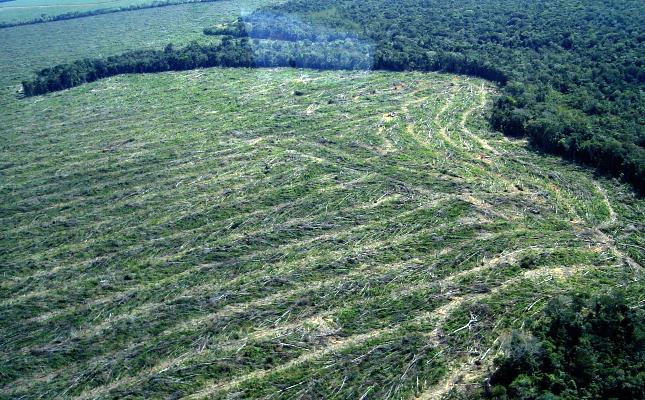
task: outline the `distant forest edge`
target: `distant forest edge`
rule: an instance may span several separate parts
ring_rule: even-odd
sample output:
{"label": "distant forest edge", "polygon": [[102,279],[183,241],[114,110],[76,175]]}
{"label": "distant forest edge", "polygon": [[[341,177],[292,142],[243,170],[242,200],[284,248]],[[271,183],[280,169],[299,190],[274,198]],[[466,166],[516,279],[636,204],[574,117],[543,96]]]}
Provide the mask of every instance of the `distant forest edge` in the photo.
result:
{"label": "distant forest edge", "polygon": [[639,18],[645,13],[645,3],[629,0],[600,1],[548,0],[527,3],[520,0],[461,1],[377,0],[322,0],[315,2],[293,0],[287,3],[258,11],[235,22],[203,29],[206,35],[224,35],[222,45],[191,45],[185,48],[132,52],[102,60],[84,60],[39,71],[34,80],[23,82],[24,93],[29,96],[67,88],[116,74],[166,71],[218,66],[269,67],[284,66],[323,69],[360,69],[442,71],[479,77],[500,83],[503,91],[494,104],[491,120],[493,127],[509,136],[528,137],[533,146],[631,182],[641,194],[645,188],[645,90],[645,34]]}
{"label": "distant forest edge", "polygon": [[[86,11],[74,11],[50,16],[46,15],[36,18],[28,20],[11,22],[6,22],[0,23],[0,29],[58,21],[74,19],[106,14],[131,11],[135,11],[145,9],[179,5],[187,4],[217,2],[223,0],[168,0],[166,1],[154,1],[150,3],[119,7],[103,8]],[[0,3],[10,1],[16,0],[0,0]]]}

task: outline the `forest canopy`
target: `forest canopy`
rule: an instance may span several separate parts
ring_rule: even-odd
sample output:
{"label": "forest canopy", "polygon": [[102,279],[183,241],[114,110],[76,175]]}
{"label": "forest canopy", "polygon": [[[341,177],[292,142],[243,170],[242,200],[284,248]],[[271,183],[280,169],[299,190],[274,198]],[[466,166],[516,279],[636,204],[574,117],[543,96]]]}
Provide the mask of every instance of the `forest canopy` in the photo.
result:
{"label": "forest canopy", "polygon": [[[136,4],[128,6],[101,8],[85,11],[74,11],[53,15],[49,15],[43,14],[39,17],[32,19],[21,21],[13,21],[0,23],[0,29],[20,26],[37,24],[56,21],[60,21],[106,14],[121,12],[133,11],[145,9],[171,6],[176,5],[196,3],[207,3],[220,1],[222,0],[156,0],[150,3]],[[15,0],[0,0],[1,3]]]}
{"label": "forest canopy", "polygon": [[178,71],[219,66],[224,67],[293,67],[332,70],[338,69],[357,70],[369,69],[371,63],[370,47],[362,43],[348,40],[340,40],[324,43],[273,41],[252,42],[247,38],[235,39],[226,35],[219,44],[202,45],[194,42],[184,47],[178,47],[168,44],[164,50],[143,50],[127,52],[120,55],[96,59],[85,59],[44,69],[38,72],[33,80],[22,81],[23,91],[26,96],[32,96],[62,90],[115,75],[131,73],[152,73],[168,71]]}
{"label": "forest canopy", "polygon": [[496,360],[497,368],[490,378],[490,386],[486,397],[496,399],[630,399],[643,398],[645,394],[645,317],[642,309],[630,307],[621,293],[614,293],[610,296],[600,296],[590,299],[579,297],[554,299],[547,305],[543,318],[527,322],[528,331],[514,331],[509,339],[504,356]]}
{"label": "forest canopy", "polygon": [[[530,2],[519,0],[492,0],[483,2],[475,0],[323,0],[317,1],[294,0],[275,7],[275,11],[298,15],[301,19],[341,30],[351,30],[375,42],[375,68],[393,70],[419,70],[419,60],[426,54],[451,53],[477,64],[491,66],[509,79],[495,106],[492,121],[494,127],[508,135],[527,136],[536,147],[597,168],[601,171],[629,180],[642,190],[645,179],[645,95],[643,91],[645,80],[645,35],[642,17],[645,13],[645,3],[637,0],[545,0]],[[467,69],[458,72],[469,74]]]}

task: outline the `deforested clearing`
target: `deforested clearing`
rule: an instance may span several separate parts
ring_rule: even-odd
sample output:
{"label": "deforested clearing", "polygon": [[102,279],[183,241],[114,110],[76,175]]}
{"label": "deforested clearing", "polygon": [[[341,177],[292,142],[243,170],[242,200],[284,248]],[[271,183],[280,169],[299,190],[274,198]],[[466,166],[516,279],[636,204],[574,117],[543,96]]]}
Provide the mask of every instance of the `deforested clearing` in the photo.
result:
{"label": "deforested clearing", "polygon": [[636,303],[641,298],[642,200],[618,182],[595,178],[589,170],[529,150],[525,141],[511,140],[491,131],[487,120],[496,87],[482,80],[449,74],[215,68],[183,72],[119,76],[52,94],[6,103],[2,114],[13,123],[0,126],[0,200],[2,280],[0,286],[0,396],[4,398],[438,398],[454,387],[478,382],[489,370],[506,332],[519,326],[551,299],[567,292],[603,293],[622,286]]}

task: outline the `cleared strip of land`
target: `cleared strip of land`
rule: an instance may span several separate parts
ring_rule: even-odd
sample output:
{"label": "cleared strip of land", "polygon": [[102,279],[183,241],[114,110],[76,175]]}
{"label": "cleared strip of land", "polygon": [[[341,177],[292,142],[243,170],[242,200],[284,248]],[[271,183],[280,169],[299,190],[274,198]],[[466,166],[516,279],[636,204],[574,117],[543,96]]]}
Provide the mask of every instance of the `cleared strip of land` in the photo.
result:
{"label": "cleared strip of land", "polygon": [[81,1],[76,3],[62,2],[40,3],[34,4],[30,1],[20,1],[7,5],[0,2],[0,30],[19,26],[34,25],[44,23],[77,19],[101,15],[133,11],[138,11],[147,9],[181,5],[218,2],[222,0],[168,0],[164,1],[128,0],[110,0],[97,2],[85,2]]}
{"label": "cleared strip of land", "polygon": [[499,347],[499,336],[538,310],[550,297],[576,290],[601,291],[621,283],[638,296],[639,260],[627,255],[616,225],[638,224],[626,204],[638,209],[640,200],[615,202],[623,188],[595,180],[588,172],[530,152],[523,145],[488,131],[485,117],[495,88],[480,80],[437,74],[298,71],[290,69],[210,69],[178,73],[120,76],[58,93],[13,103],[4,111],[16,129],[1,127],[0,204],[2,281],[0,287],[1,396],[94,398],[189,396],[193,398],[262,397],[436,398],[457,385],[478,380]]}

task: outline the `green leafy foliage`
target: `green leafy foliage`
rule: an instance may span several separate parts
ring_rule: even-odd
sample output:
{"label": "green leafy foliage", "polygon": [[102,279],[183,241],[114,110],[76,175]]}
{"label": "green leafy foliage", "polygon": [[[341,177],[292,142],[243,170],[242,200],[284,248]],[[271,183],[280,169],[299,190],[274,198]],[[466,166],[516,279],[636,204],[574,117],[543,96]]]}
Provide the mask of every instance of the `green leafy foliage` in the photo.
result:
{"label": "green leafy foliage", "polygon": [[559,298],[551,302],[546,309],[544,319],[533,322],[530,327],[531,333],[515,332],[511,335],[505,357],[497,361],[498,367],[490,379],[491,388],[488,398],[503,399],[578,399],[582,398],[623,399],[645,398],[645,316],[642,309],[630,308],[622,296],[602,296],[590,300],[579,297],[572,298]]}
{"label": "green leafy foliage", "polygon": [[339,69],[352,70],[370,68],[369,48],[358,41],[340,40],[319,44],[281,41],[251,43],[248,38],[236,39],[227,36],[218,44],[209,44],[201,45],[195,42],[179,49],[169,43],[163,51],[151,50],[143,50],[128,52],[103,59],[85,59],[44,69],[38,72],[35,79],[22,81],[23,91],[26,96],[32,96],[62,90],[111,76],[127,73],[151,73],[167,71],[177,71],[218,66],[231,67],[294,67],[333,70]]}
{"label": "green leafy foliage", "polygon": [[[143,4],[136,4],[118,7],[102,8],[94,9],[83,11],[72,11],[54,15],[50,15],[42,14],[41,16],[31,19],[15,21],[0,22],[0,29],[27,25],[31,25],[43,23],[81,18],[99,15],[130,11],[135,11],[145,9],[187,4],[216,2],[222,0],[161,0]],[[7,1],[13,0],[0,0],[0,2]]]}
{"label": "green leafy foliage", "polygon": [[[294,0],[285,4],[253,13],[233,23],[206,28],[203,33],[255,39],[254,54],[263,61],[243,66],[292,66],[325,69],[364,69],[441,71],[475,76],[504,84],[502,96],[496,101],[491,119],[493,127],[511,136],[527,136],[535,147],[596,168],[601,172],[629,180],[639,191],[645,188],[645,134],[641,116],[645,107],[643,92],[643,46],[641,25],[638,16],[643,14],[643,3],[629,0],[607,2],[596,0],[583,4],[573,1],[547,0],[529,4],[516,0],[497,0],[483,3],[471,0],[456,3],[451,1],[327,0],[316,2]],[[162,60],[156,67],[142,71],[168,70]],[[223,65],[197,62],[196,67]],[[44,93],[26,88],[25,93]]]}
{"label": "green leafy foliage", "polygon": [[102,78],[127,73],[142,73],[159,72],[173,70],[186,70],[204,67],[220,66],[243,67],[253,66],[253,54],[249,47],[247,39],[236,42],[225,40],[220,45],[200,45],[194,42],[185,47],[177,49],[171,44],[167,45],[163,51],[147,50],[134,51],[102,59],[86,59],[41,70],[35,80],[22,82],[25,95],[30,96],[64,89],[95,81]]}
{"label": "green leafy foliage", "polygon": [[[315,2],[294,0],[274,8],[281,12],[295,14],[306,20],[343,30],[350,29],[374,41],[376,46],[374,68],[392,70],[442,70],[481,77],[502,83],[509,82],[495,106],[492,121],[494,127],[510,136],[527,136],[536,147],[597,168],[614,176],[622,176],[642,191],[645,180],[645,133],[642,120],[645,104],[642,85],[645,81],[643,62],[645,54],[641,16],[645,13],[643,2],[630,0],[588,1],[545,0],[534,2],[511,0],[476,1],[360,0],[324,0]],[[441,63],[428,62],[439,58]]]}

